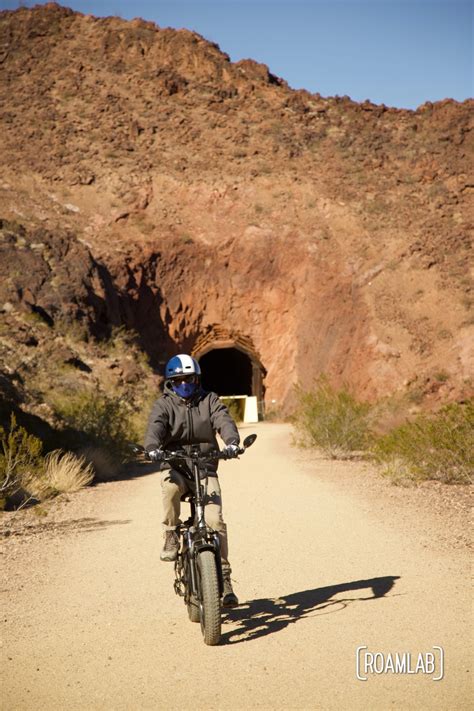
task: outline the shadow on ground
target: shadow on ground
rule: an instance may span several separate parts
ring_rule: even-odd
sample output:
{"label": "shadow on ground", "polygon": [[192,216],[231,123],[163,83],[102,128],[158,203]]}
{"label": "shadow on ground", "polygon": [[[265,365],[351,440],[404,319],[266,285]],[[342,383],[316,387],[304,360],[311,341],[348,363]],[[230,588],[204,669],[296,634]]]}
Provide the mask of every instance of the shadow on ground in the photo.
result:
{"label": "shadow on ground", "polygon": [[100,478],[96,478],[93,482],[93,486],[111,482],[131,480],[160,472],[159,467],[156,463],[126,462],[120,467],[118,471],[115,471],[108,476],[107,474],[102,474]]}
{"label": "shadow on ground", "polygon": [[93,518],[81,518],[56,522],[43,522],[31,524],[22,523],[21,527],[8,529],[0,533],[0,537],[5,538],[12,536],[18,537],[41,534],[64,534],[78,532],[90,532],[105,529],[111,526],[128,524],[132,520],[100,520]]}
{"label": "shadow on ground", "polygon": [[[277,632],[298,621],[305,618],[343,610],[351,603],[372,600],[384,597],[393,587],[399,576],[387,576],[355,581],[326,587],[307,590],[283,596],[279,598],[266,598],[253,600],[225,612],[224,623],[238,623],[236,628],[222,635],[222,644],[233,644],[253,640]],[[370,594],[345,597],[341,594],[359,590],[370,590]]]}

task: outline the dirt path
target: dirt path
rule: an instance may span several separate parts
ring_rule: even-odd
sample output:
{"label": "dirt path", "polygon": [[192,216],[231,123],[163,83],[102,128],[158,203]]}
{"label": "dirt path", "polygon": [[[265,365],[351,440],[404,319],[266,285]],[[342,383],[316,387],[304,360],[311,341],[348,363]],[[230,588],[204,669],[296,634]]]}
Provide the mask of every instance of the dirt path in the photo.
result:
{"label": "dirt path", "polygon": [[[368,490],[367,495],[347,480],[338,482],[333,463],[315,460],[290,448],[287,425],[259,424],[259,440],[243,459],[223,465],[221,472],[226,518],[229,527],[233,576],[242,605],[226,616],[222,646],[211,648],[202,645],[199,626],[189,623],[183,603],[172,592],[172,566],[159,562],[159,476],[151,475],[84,490],[44,519],[28,514],[41,533],[9,536],[3,554],[7,576],[3,608],[3,706],[4,710],[139,711],[146,709],[338,709],[426,709],[459,710],[468,708],[470,623],[467,582],[468,552],[464,547],[437,546],[435,528],[443,523],[413,508],[404,509]],[[411,652],[413,668],[420,654],[442,645],[445,655],[445,678],[440,682],[425,674],[370,674],[367,682],[356,679],[356,649],[363,644],[372,652]]]}

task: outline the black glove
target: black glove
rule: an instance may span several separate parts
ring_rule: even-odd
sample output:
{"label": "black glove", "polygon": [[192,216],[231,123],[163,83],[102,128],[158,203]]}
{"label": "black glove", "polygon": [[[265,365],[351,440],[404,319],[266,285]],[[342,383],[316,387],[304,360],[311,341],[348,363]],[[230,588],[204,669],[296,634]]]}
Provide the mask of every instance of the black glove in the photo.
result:
{"label": "black glove", "polygon": [[224,455],[225,454],[226,459],[237,458],[239,455],[239,449],[238,445],[234,444],[229,444],[231,445],[226,445],[226,446],[223,450]]}
{"label": "black glove", "polygon": [[158,448],[159,449],[155,449],[148,452],[148,456],[151,461],[156,462],[161,462],[164,458],[165,454],[163,450]]}

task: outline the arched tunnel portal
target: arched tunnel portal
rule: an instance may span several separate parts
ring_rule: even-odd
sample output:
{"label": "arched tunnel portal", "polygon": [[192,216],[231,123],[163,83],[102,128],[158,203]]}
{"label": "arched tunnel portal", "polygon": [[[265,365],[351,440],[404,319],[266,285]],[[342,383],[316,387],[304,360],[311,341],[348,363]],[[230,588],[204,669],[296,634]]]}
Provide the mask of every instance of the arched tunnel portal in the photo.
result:
{"label": "arched tunnel portal", "polygon": [[241,395],[252,395],[252,364],[248,355],[235,348],[212,349],[202,356],[199,361],[202,373],[202,382],[204,389],[213,391],[222,396]]}
{"label": "arched tunnel portal", "polygon": [[201,338],[193,350],[193,356],[199,361],[202,373],[202,383],[204,388],[215,392],[221,396],[256,396],[259,410],[263,415],[264,388],[263,381],[266,371],[249,339],[242,337],[224,338],[214,335]]}

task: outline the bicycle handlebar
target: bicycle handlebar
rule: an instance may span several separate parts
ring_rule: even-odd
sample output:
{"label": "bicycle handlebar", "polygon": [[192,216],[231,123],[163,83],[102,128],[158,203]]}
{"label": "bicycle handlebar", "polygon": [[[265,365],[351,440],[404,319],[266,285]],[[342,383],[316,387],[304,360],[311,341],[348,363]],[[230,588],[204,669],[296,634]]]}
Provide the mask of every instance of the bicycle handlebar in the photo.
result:
{"label": "bicycle handlebar", "polygon": [[[206,462],[220,460],[226,460],[234,458],[236,456],[230,456],[223,450],[216,451],[209,453],[204,453],[195,451],[187,453],[182,450],[174,451],[169,451],[163,450],[163,456],[160,461],[169,462],[173,460],[192,460],[198,462]],[[251,446],[258,436],[254,434],[246,437],[243,443],[243,447],[239,447],[237,457],[245,452],[247,448]],[[142,454],[147,460],[152,461],[149,456],[149,453],[140,445],[129,443],[131,450],[135,454]]]}
{"label": "bicycle handlebar", "polygon": [[[185,461],[186,460],[192,460],[197,462],[201,462],[221,460],[227,460],[236,457],[230,457],[223,449],[217,452],[209,453],[194,452],[188,453],[181,451],[183,450],[173,451],[168,451],[164,450],[163,452],[164,456],[160,460],[164,462],[169,462],[176,459]],[[245,448],[239,448],[238,452],[238,456],[245,452]]]}

